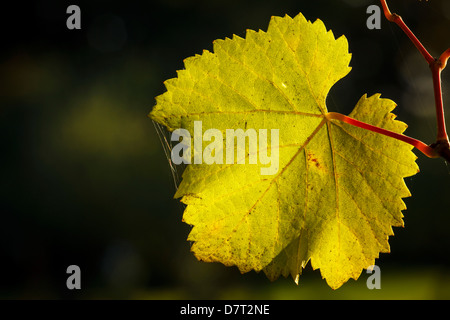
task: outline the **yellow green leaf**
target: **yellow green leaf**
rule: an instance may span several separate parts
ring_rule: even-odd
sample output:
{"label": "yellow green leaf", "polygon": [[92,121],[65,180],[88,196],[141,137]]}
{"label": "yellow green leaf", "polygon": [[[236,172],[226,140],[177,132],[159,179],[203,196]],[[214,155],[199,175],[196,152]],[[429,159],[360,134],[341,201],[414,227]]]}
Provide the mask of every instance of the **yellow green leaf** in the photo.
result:
{"label": "yellow green leaf", "polygon": [[[332,288],[337,288],[350,278],[357,279],[363,269],[373,265],[380,252],[389,252],[388,237],[393,234],[392,226],[403,226],[402,212],[405,208],[402,198],[410,195],[403,178],[419,172],[410,145],[327,117],[326,97],[331,87],[349,72],[350,56],[346,37],[335,38],[319,19],[312,24],[300,14],[295,17],[273,17],[266,32],[248,30],[245,39],[235,36],[231,39],[214,41],[213,53],[208,51],[185,60],[185,69],[177,72],[179,77],[165,81],[167,92],[157,97],[157,104],[149,115],[153,120],[164,125],[171,131],[182,128],[195,136],[196,121],[201,121],[201,130],[216,129],[225,137],[228,129],[268,129],[270,151],[278,154],[277,170],[272,174],[261,174],[268,164],[258,163],[193,163],[187,166],[175,197],[187,205],[182,220],[193,227],[187,239],[193,242],[192,250],[197,258],[204,261],[235,265],[243,272],[263,270],[270,279],[291,275],[296,281],[309,260],[314,269],[320,268],[321,274]],[[364,94],[350,116],[357,119],[401,134],[407,126],[393,118],[394,103],[377,95],[367,98]],[[247,146],[245,156],[248,161],[254,152]],[[272,129],[278,129],[279,139],[275,140]],[[222,139],[222,151],[226,151],[226,142]],[[203,150],[211,142],[203,141]]]}

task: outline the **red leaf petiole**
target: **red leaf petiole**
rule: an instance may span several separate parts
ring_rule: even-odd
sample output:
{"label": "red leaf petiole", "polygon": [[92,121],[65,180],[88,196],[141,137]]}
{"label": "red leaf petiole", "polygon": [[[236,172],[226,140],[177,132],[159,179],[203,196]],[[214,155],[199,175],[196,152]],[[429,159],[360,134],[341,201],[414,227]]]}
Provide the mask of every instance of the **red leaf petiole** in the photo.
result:
{"label": "red leaf petiole", "polygon": [[330,112],[326,114],[328,120],[334,119],[355,126],[368,130],[391,137],[396,139],[407,143],[413,146],[422,152],[422,153],[431,158],[437,158],[441,156],[432,148],[421,141],[402,134],[397,133],[392,131],[368,124],[342,114],[333,112]]}

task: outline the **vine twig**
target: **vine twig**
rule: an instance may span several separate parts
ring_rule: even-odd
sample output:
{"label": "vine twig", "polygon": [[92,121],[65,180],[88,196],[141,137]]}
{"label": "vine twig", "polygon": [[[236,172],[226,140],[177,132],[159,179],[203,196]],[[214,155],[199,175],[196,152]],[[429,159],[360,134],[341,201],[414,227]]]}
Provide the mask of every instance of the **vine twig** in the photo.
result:
{"label": "vine twig", "polygon": [[437,142],[429,146],[435,150],[436,154],[437,153],[450,163],[450,145],[446,129],[445,119],[442,95],[441,74],[442,70],[446,67],[448,59],[450,58],[450,49],[448,49],[441,55],[439,59],[432,57],[426,49],[413,33],[406,25],[403,20],[398,14],[390,12],[386,0],[380,0],[383,8],[384,14],[388,20],[397,24],[409,38],[426,60],[432,72],[437,120]]}

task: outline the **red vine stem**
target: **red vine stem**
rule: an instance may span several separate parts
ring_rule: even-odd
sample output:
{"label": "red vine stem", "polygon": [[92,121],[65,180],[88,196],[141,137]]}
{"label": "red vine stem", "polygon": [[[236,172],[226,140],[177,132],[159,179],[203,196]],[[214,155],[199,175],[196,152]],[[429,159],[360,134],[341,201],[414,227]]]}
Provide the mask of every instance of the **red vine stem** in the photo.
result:
{"label": "red vine stem", "polygon": [[386,0],[381,0],[381,4],[383,8],[384,14],[388,20],[397,24],[404,32],[410,39],[416,47],[424,57],[429,64],[430,64],[434,63],[435,59],[433,58],[422,44],[417,38],[414,34],[406,25],[403,21],[403,19],[398,14],[394,13],[392,14],[389,9],[387,5]]}
{"label": "red vine stem", "polygon": [[434,90],[436,110],[438,125],[438,132],[437,141],[448,141],[448,138],[446,130],[445,118],[443,104],[441,82],[441,74],[442,70],[446,67],[448,60],[450,56],[450,49],[447,49],[440,57],[440,58],[434,61],[433,64],[429,64],[432,71],[433,79]]}
{"label": "red vine stem", "polygon": [[[450,56],[450,49],[446,50],[438,59],[433,58],[413,33],[406,25],[399,15],[391,13],[387,5],[386,0],[380,0],[385,15],[388,20],[397,24],[405,33],[420,52],[428,63],[432,73],[434,91],[437,120],[437,141],[434,145],[434,148],[442,149],[442,147],[445,149],[449,149],[450,145],[448,139],[446,128],[443,104],[441,81],[441,72],[445,67]],[[448,150],[444,150],[446,153],[446,160],[450,151]],[[442,151],[438,150],[439,154]]]}
{"label": "red vine stem", "polygon": [[365,123],[339,113],[331,112],[326,114],[327,120],[336,120],[358,127],[378,133],[404,142],[409,144],[416,148],[425,155],[431,158],[443,157],[450,164],[450,144],[446,129],[442,95],[441,78],[441,71],[445,68],[450,57],[450,49],[448,49],[437,59],[433,58],[422,44],[413,33],[406,25],[400,16],[394,13],[391,13],[387,5],[386,0],[380,0],[383,8],[384,14],[388,20],[397,24],[409,38],[420,52],[428,63],[432,73],[437,119],[437,141],[429,146],[422,141],[394,132]]}

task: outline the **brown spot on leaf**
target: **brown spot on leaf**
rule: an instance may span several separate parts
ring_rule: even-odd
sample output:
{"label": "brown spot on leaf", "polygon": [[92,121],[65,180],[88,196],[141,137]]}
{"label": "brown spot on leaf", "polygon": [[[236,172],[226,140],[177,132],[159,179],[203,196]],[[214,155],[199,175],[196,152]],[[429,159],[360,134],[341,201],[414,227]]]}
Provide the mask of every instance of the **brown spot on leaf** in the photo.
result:
{"label": "brown spot on leaf", "polygon": [[322,169],[322,166],[318,158],[312,152],[308,151],[307,154],[307,161],[311,163],[313,165],[319,169]]}

